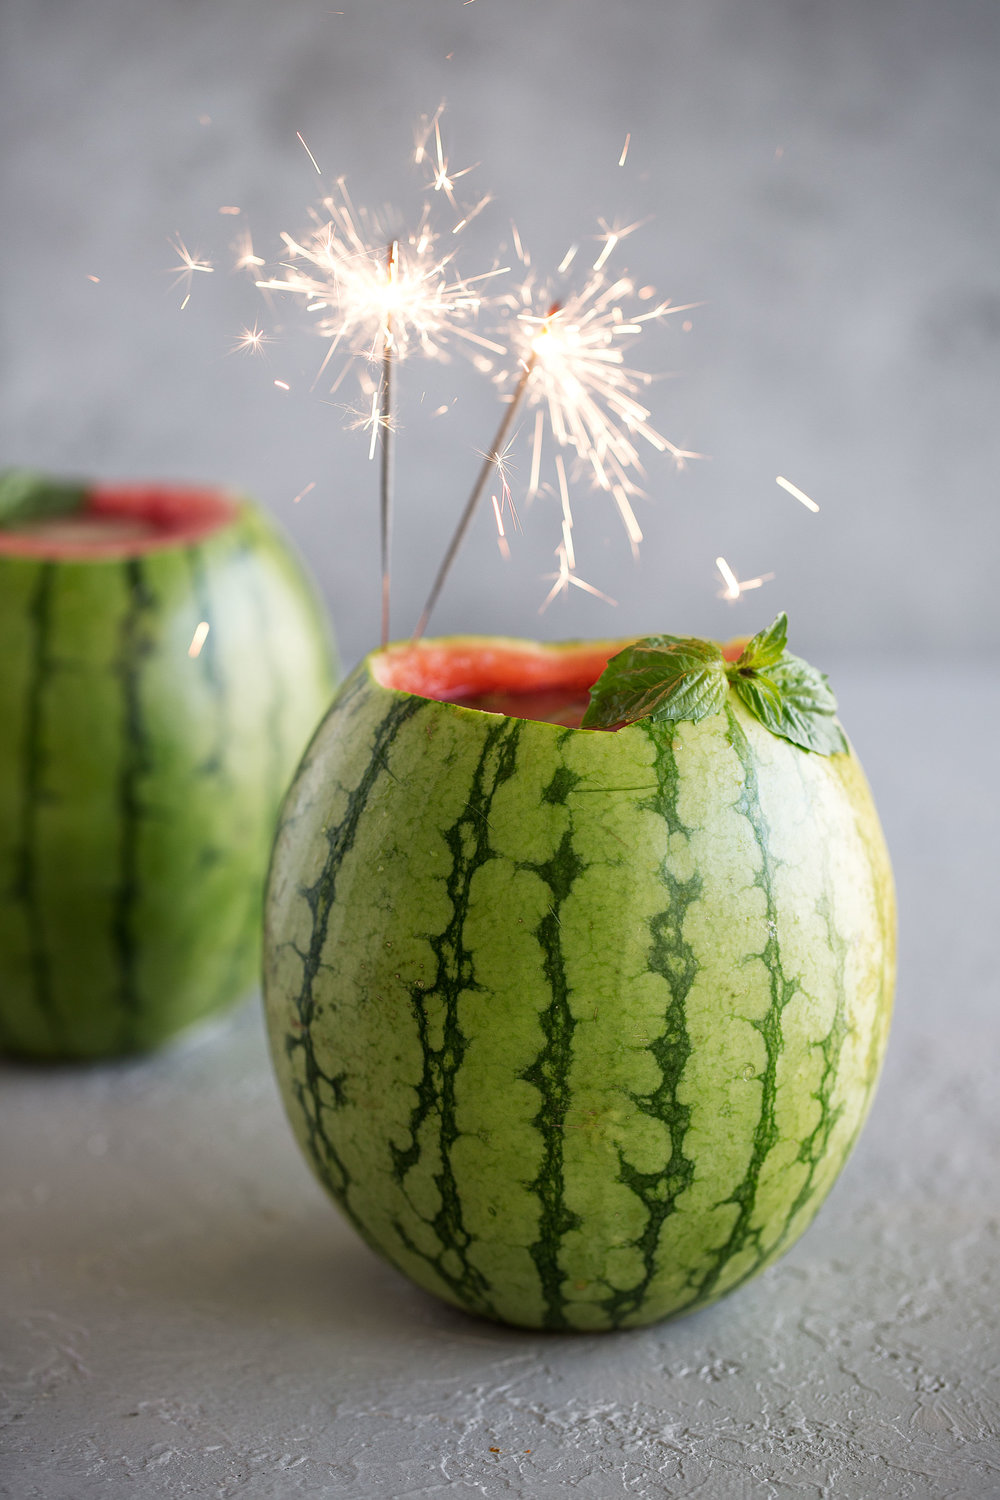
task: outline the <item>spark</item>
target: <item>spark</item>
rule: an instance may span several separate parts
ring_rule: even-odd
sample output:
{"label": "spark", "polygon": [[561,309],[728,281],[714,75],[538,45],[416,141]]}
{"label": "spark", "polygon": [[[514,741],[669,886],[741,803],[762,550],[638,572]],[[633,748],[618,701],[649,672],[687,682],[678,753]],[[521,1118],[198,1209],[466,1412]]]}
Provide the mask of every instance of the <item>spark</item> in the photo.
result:
{"label": "spark", "polygon": [[88,274],[86,279],[95,284],[100,284],[101,279],[98,275]]}
{"label": "spark", "polygon": [[624,166],[628,155],[631,138],[631,134],[629,131],[626,135],[624,145],[618,162],[619,168]]}
{"label": "spark", "polygon": [[322,175],[321,170],[312,152],[300,132],[296,131],[296,135],[302,146],[309,158],[317,174]]}
{"label": "spark", "polygon": [[[440,105],[432,117],[423,117],[418,132],[414,159],[418,165],[427,161],[431,166],[430,189],[435,192],[443,192],[453,209],[458,207],[454,193],[454,184],[475,169],[474,165],[457,171],[451,170],[444,152],[440,123],[445,106]],[[430,160],[427,144],[432,135],[434,140],[434,160]],[[463,227],[470,221],[467,214],[459,227]]]}
{"label": "spark", "polygon": [[200,621],[196,628],[188,649],[189,658],[195,659],[199,656],[210,632],[210,624],[206,621]]}
{"label": "spark", "polygon": [[571,571],[575,568],[575,551],[572,539],[573,518],[571,509],[569,491],[564,462],[561,454],[557,454],[555,459],[562,510],[562,537],[568,565]]}
{"label": "spark", "polygon": [[382,382],[366,374],[360,382],[365,403],[346,407],[346,425],[349,429],[369,434],[369,461],[373,460],[376,453],[379,433],[385,431],[398,432],[398,423],[394,415],[386,412]]}
{"label": "spark", "polygon": [[271,341],[262,329],[255,323],[252,328],[243,327],[239,337],[232,346],[232,352],[255,354],[260,353],[264,345]]}
{"label": "spark", "polygon": [[[500,516],[509,511],[513,530],[521,531],[521,525],[514,502],[510,480],[511,471],[510,456],[513,445],[512,441],[506,444],[502,451],[495,452],[490,460],[495,468],[496,474],[500,489],[499,501],[493,496],[495,507],[498,503]],[[487,461],[488,455],[480,454],[481,458]]]}
{"label": "spark", "polygon": [[600,271],[603,267],[619,243],[641,225],[641,220],[623,229],[614,229],[604,221],[600,219],[602,233],[598,238],[604,240],[604,246],[597,259],[592,266],[592,271]]}
{"label": "spark", "polygon": [[724,557],[716,557],[716,566],[723,580],[725,586],[719,596],[732,601],[738,601],[745,592],[756,589],[774,578],[774,573],[768,573],[752,579],[739,581]]}
{"label": "spark", "polygon": [[611,606],[616,607],[617,601],[591,584],[579,577],[570,565],[565,545],[561,542],[554,552],[560,565],[555,573],[543,575],[543,581],[554,580],[553,585],[538,611],[542,615],[559,594],[568,592],[569,586],[574,586],[600,599]]}
{"label": "spark", "polygon": [[198,273],[210,274],[214,272],[214,267],[211,262],[200,257],[198,253],[190,251],[180,235],[171,238],[170,243],[178,257],[178,263],[170,269],[175,272],[174,288],[181,287],[185,288],[185,295],[181,305],[183,310],[190,298],[194,275]]}
{"label": "spark", "polygon": [[275,379],[273,383],[275,387],[284,391],[290,391],[290,385],[283,380]]}
{"label": "spark", "polygon": [[501,510],[496,493],[492,494],[491,499],[499,538],[505,538],[505,534]]}
{"label": "spark", "polygon": [[808,509],[817,514],[820,509],[819,505],[801,490],[784,477],[779,475],[776,479],[776,483],[804,505]]}
{"label": "spark", "polygon": [[316,486],[316,481],[310,481],[293,499],[292,503],[297,504],[309,494]]}
{"label": "spark", "polygon": [[232,216],[239,216],[241,212],[240,206],[230,205],[223,205],[218,208],[219,215]]}
{"label": "spark", "polygon": [[579,245],[575,244],[570,246],[557,268],[557,274],[564,275],[568,270],[576,256],[579,249]]}
{"label": "spark", "polygon": [[235,270],[251,270],[255,272],[266,265],[264,258],[255,254],[252,238],[249,230],[244,230],[240,234],[232,247],[235,253]]}
{"label": "spark", "polygon": [[532,458],[528,492],[529,499],[539,492],[539,485],[544,424],[544,412],[540,409],[536,411],[532,448]]}
{"label": "spark", "polygon": [[639,546],[643,539],[643,534],[635,515],[627,494],[622,485],[618,484],[612,486],[612,495],[626,531],[634,560],[639,558]]}

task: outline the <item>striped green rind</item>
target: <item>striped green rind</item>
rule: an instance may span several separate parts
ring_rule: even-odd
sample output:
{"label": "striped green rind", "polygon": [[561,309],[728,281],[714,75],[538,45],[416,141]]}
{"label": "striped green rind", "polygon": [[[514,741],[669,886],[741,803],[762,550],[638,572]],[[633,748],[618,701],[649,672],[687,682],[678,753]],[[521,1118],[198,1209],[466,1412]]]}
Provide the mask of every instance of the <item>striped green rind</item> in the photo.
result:
{"label": "striped green rind", "polygon": [[[95,1057],[151,1047],[250,990],[258,971],[260,894],[277,808],[304,742],[333,694],[333,662],[328,630],[298,564],[262,516],[242,505],[237,520],[192,547],[165,546],[126,560],[49,561],[0,554],[0,1049],[36,1057]],[[187,650],[200,620],[211,626],[201,654],[192,660]]]}
{"label": "striped green rind", "polygon": [[894,901],[889,861],[868,789],[855,755],[811,755],[770,734],[731,695],[725,712],[694,723],[634,725],[614,733],[584,732],[477,712],[380,688],[364,663],[348,683],[313,741],[286,802],[272,863],[265,942],[265,990],[275,1064],[291,1120],[316,1172],[366,1239],[416,1282],[459,1306],[516,1324],[557,1329],[602,1329],[642,1324],[706,1304],[762,1269],[806,1228],[839,1171],[866,1116],[885,1046],[894,977]]}

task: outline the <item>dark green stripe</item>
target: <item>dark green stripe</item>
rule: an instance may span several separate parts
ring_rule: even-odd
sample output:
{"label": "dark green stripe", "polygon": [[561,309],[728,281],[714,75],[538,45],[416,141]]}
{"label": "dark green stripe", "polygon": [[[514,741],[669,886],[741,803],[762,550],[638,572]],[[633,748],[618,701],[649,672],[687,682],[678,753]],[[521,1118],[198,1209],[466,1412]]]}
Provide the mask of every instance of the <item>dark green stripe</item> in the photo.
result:
{"label": "dark green stripe", "polygon": [[[436,959],[436,974],[430,987],[411,989],[411,1003],[423,1056],[423,1070],[409,1123],[410,1145],[404,1150],[391,1145],[394,1174],[400,1185],[420,1157],[420,1133],[427,1120],[437,1113],[440,1168],[434,1178],[442,1204],[429,1223],[443,1249],[433,1255],[417,1249],[399,1222],[394,1225],[407,1249],[423,1258],[464,1304],[495,1317],[489,1295],[490,1285],[466,1255],[472,1239],[464,1225],[459,1191],[451,1155],[460,1134],[456,1118],[456,1082],[468,1045],[460,1026],[459,1007],[463,993],[478,989],[471,950],[465,944],[464,932],[474,875],[486,862],[496,857],[489,840],[489,817],[496,791],[515,774],[522,721],[502,720],[487,731],[461,816],[442,835],[452,857],[446,887],[452,913],[444,931],[429,940]],[[431,1046],[428,1001],[439,999],[444,1009],[442,1044],[438,1050]]]}
{"label": "dark green stripe", "polygon": [[770,849],[768,825],[762,811],[755,757],[745,734],[731,707],[727,705],[728,737],[740,763],[744,778],[741,794],[735,805],[750,826],[762,863],[753,883],[765,894],[768,939],[760,956],[769,972],[771,1004],[764,1018],[750,1022],[764,1041],[766,1061],[761,1075],[761,1110],[752,1140],[750,1160],[743,1178],[729,1198],[721,1201],[737,1205],[737,1216],[727,1240],[714,1254],[712,1263],[697,1284],[686,1307],[709,1299],[728,1262],[750,1244],[758,1250],[757,1260],[741,1274],[738,1285],[752,1276],[765,1256],[760,1230],[751,1228],[757,1188],[765,1160],[779,1138],[776,1115],[777,1067],[783,1044],[781,1021],[783,1010],[797,992],[798,984],[784,975],[777,935],[777,911],[772,882],[778,862]]}
{"label": "dark green stripe", "polygon": [[[619,1179],[642,1201],[647,1213],[646,1226],[635,1244],[643,1257],[643,1277],[633,1288],[613,1293],[603,1304],[614,1327],[641,1309],[658,1267],[659,1244],[663,1223],[673,1213],[678,1196],[693,1183],[696,1163],[683,1152],[692,1109],[678,1100],[678,1089],[692,1047],[686,1024],[686,1000],[700,968],[694,950],[683,938],[683,925],[689,907],[701,898],[703,883],[698,874],[683,882],[671,874],[666,856],[660,874],[669,902],[650,922],[651,944],[648,961],[650,970],[664,977],[671,997],[664,1013],[664,1031],[648,1046],[660,1070],[661,1082],[650,1095],[631,1095],[639,1111],[668,1126],[671,1153],[661,1171],[641,1172],[630,1165],[619,1151]],[[689,833],[678,814],[679,777],[672,748],[672,726],[648,724],[647,733],[655,752],[657,794],[642,804],[663,818],[669,835]]]}
{"label": "dark green stripe", "polygon": [[38,817],[44,796],[43,779],[46,762],[43,733],[44,699],[54,664],[51,652],[53,603],[57,576],[54,563],[40,563],[29,607],[31,637],[28,688],[20,761],[21,800],[12,897],[25,907],[30,968],[36,1004],[53,1028],[57,1022],[50,958],[46,942],[39,884]]}
{"label": "dark green stripe", "polygon": [[305,1080],[293,1082],[295,1095],[307,1128],[307,1148],[319,1175],[358,1227],[364,1233],[346,1198],[351,1178],[326,1129],[323,1114],[325,1104],[321,1094],[324,1084],[331,1096],[333,1107],[343,1102],[344,1074],[330,1075],[320,1067],[310,1029],[315,1010],[314,985],[322,963],[330,916],[336,897],[337,879],[344,860],[353,847],[367,802],[378,781],[388,772],[387,753],[404,724],[427,705],[427,700],[408,698],[395,701],[375,731],[371,754],[359,783],[350,795],[342,821],[325,830],[329,853],[315,884],[298,889],[310,910],[312,922],[309,950],[301,955],[304,976],[295,1002],[297,1017],[295,1028],[286,1038],[285,1050],[291,1060],[297,1052],[302,1052]]}
{"label": "dark green stripe", "polygon": [[[571,1325],[566,1315],[565,1274],[560,1264],[561,1241],[565,1234],[580,1226],[580,1217],[565,1205],[564,1163],[565,1121],[572,1099],[571,1074],[575,1020],[569,1002],[569,987],[561,938],[561,909],[579,875],[587,868],[572,846],[572,815],[569,824],[551,860],[522,866],[533,871],[548,885],[551,895],[550,907],[534,932],[543,954],[543,969],[552,999],[538,1019],[546,1042],[533,1063],[520,1076],[540,1091],[541,1104],[531,1123],[542,1137],[542,1156],[539,1171],[531,1185],[541,1204],[537,1239],[528,1247],[539,1276],[545,1306],[544,1327],[567,1330]],[[565,798],[573,784],[562,778],[561,789]],[[550,800],[555,800],[552,783],[548,790]]]}
{"label": "dark green stripe", "polygon": [[148,585],[143,561],[136,557],[123,563],[128,602],[122,619],[114,671],[120,686],[122,702],[122,754],[116,788],[119,842],[118,879],[112,903],[111,936],[117,959],[117,996],[122,1014],[122,1046],[133,1045],[141,1004],[138,965],[141,943],[135,932],[136,911],[141,892],[139,873],[139,844],[144,810],[140,795],[140,783],[151,767],[150,741],[142,710],[141,685],[143,666],[155,646],[147,621],[157,602]]}

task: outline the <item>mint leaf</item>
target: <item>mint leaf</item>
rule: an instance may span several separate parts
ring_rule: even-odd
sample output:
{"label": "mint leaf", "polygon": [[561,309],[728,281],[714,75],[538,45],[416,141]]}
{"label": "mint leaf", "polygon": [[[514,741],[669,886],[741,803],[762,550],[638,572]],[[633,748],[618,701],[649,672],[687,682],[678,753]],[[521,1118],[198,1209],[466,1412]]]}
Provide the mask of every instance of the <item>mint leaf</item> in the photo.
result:
{"label": "mint leaf", "polygon": [[826,676],[800,658],[785,652],[777,663],[768,667],[766,672],[740,667],[739,661],[728,669],[730,685],[747,708],[772,732],[803,749],[826,755],[848,751],[847,741],[835,718],[837,703]]}
{"label": "mint leaf", "polygon": [[632,644],[613,657],[590,692],[591,700],[581,726],[586,729],[610,729],[646,718],[656,722],[698,721],[723,709],[730,687],[743,704],[769,731],[802,749],[826,755],[848,751],[848,743],[836,719],[836,701],[826,676],[786,650],[788,620],[782,612],[770,626],[753,637],[735,662],[726,663],[721,647],[712,641],[670,636],[647,637]]}
{"label": "mint leaf", "polygon": [[691,638],[661,636],[645,638],[624,649],[609,661],[604,672],[591,689],[591,701],[581,724],[584,729],[613,727],[646,718],[656,721],[699,720],[722,709],[727,689],[724,657],[717,643]]}
{"label": "mint leaf", "polygon": [[779,663],[786,651],[788,622],[786,613],[781,612],[771,626],[755,635],[747,644],[735,665],[737,671],[749,669],[760,671]]}

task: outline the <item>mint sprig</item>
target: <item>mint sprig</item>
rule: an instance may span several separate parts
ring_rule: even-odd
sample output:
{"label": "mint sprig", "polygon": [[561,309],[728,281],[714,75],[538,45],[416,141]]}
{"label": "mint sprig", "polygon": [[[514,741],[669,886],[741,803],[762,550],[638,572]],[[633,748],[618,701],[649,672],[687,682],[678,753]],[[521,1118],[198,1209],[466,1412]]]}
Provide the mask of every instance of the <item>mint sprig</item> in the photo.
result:
{"label": "mint sprig", "polygon": [[786,650],[788,617],[782,612],[770,626],[753,637],[735,662],[727,663],[719,644],[698,639],[669,636],[648,637],[630,645],[609,661],[604,673],[591,690],[591,701],[582,722],[582,728],[608,729],[646,719],[656,722],[697,721],[722,710],[730,690],[768,730],[805,750],[825,755],[847,751],[848,744],[836,719],[836,701],[825,675]]}
{"label": "mint sprig", "polygon": [[727,692],[723,652],[716,643],[693,638],[658,636],[638,640],[610,660],[602,676],[591,689],[591,701],[582,722],[582,728],[609,728],[648,717],[655,722],[688,720],[697,721],[721,709]]}

